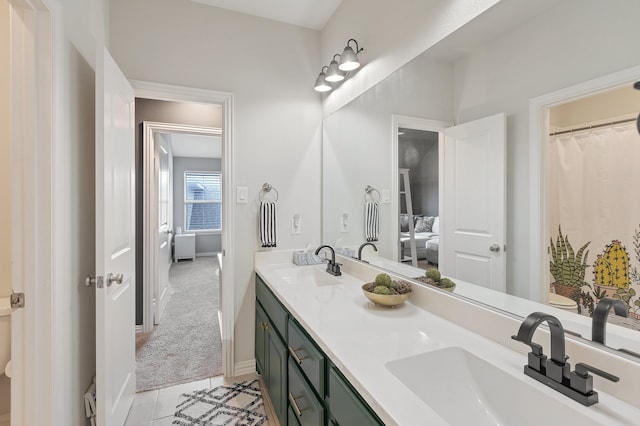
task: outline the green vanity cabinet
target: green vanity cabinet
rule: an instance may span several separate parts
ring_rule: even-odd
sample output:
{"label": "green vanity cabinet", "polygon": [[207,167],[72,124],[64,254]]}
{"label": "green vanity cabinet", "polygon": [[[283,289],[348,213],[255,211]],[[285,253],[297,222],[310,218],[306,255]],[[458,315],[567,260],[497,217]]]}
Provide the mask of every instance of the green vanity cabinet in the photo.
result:
{"label": "green vanity cabinet", "polygon": [[301,371],[296,361],[290,356],[288,371],[288,382],[289,386],[288,395],[289,409],[288,426],[325,426],[324,415],[325,410],[321,399],[319,399]]}
{"label": "green vanity cabinet", "polygon": [[350,384],[330,361],[302,326],[293,318],[259,276],[256,276],[255,343],[256,369],[261,375],[279,421],[282,426],[323,426],[332,425],[353,426],[384,425]]}
{"label": "green vanity cabinet", "polygon": [[279,302],[258,276],[256,282],[255,337],[255,354],[257,371],[261,374],[280,424],[286,425],[287,407],[287,347],[285,343],[288,314],[286,310]]}
{"label": "green vanity cabinet", "polygon": [[331,365],[329,369],[328,378],[327,401],[330,413],[330,425],[341,426],[348,426],[352,425],[365,426],[384,426],[384,424],[371,410],[363,399],[338,370],[335,366]]}
{"label": "green vanity cabinet", "polygon": [[268,317],[259,303],[256,303],[255,322],[255,347],[256,369],[259,374],[263,374],[265,370],[265,360],[266,358],[265,345],[268,323],[269,325]]}

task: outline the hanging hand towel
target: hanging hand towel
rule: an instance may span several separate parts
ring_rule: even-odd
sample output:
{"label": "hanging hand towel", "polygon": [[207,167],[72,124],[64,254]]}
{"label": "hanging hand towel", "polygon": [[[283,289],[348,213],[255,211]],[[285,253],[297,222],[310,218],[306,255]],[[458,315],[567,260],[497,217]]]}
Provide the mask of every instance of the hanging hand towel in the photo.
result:
{"label": "hanging hand towel", "polygon": [[274,202],[261,202],[260,204],[259,231],[262,247],[276,247],[276,206]]}
{"label": "hanging hand towel", "polygon": [[366,241],[369,242],[378,241],[379,229],[379,210],[377,202],[368,201],[366,202],[365,219],[365,233]]}

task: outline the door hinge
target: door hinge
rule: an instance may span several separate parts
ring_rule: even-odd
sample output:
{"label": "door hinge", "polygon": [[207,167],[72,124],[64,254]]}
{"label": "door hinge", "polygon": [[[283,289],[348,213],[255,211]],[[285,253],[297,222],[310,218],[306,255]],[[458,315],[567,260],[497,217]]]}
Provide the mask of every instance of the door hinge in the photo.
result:
{"label": "door hinge", "polygon": [[11,294],[10,299],[11,308],[14,309],[20,308],[24,308],[25,304],[25,296],[24,292],[16,293],[15,292]]}
{"label": "door hinge", "polygon": [[89,287],[94,284],[95,284],[97,288],[103,288],[104,284],[104,281],[103,276],[99,276],[95,277],[91,275],[88,275],[85,279],[85,286]]}

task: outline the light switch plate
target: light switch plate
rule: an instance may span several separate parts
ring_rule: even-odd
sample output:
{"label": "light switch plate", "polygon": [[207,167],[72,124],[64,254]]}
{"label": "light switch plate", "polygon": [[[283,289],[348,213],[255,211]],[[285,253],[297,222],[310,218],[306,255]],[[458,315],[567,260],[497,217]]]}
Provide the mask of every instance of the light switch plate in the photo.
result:
{"label": "light switch plate", "polygon": [[242,187],[238,186],[237,189],[237,203],[241,204],[245,204],[248,203],[248,188],[246,187]]}
{"label": "light switch plate", "polygon": [[390,203],[391,199],[391,191],[387,189],[385,191],[383,188],[382,193],[382,200],[381,200],[383,204],[387,204]]}

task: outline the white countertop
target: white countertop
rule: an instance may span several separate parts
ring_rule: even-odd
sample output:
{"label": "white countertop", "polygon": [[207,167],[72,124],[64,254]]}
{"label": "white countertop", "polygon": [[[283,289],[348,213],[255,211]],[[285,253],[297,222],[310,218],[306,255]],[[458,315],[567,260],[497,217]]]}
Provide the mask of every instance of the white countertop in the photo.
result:
{"label": "white countertop", "polygon": [[[319,285],[318,274],[324,274],[325,265],[296,266],[286,260],[288,255],[259,252],[256,256],[255,269],[284,305],[314,339],[321,348],[387,425],[448,424],[439,414],[419,398],[385,367],[385,363],[451,346],[465,349],[525,383],[538,389],[572,410],[586,415],[597,424],[637,424],[640,418],[639,409],[600,391],[600,402],[592,407],[585,407],[524,375],[522,370],[527,357],[443,319],[414,304],[412,300],[395,308],[385,308],[373,304],[362,294],[361,285],[365,282],[346,273],[339,277],[329,276],[330,285]],[[419,288],[413,291],[432,292],[437,290]]]}
{"label": "white countertop", "polygon": [[[524,318],[531,312],[542,311],[549,313],[560,319],[565,329],[572,332],[589,341],[591,340],[591,317],[551,306],[487,288],[478,285],[455,279],[456,285],[455,293],[469,299]],[[626,349],[640,354],[640,339],[636,330],[616,324],[609,323],[617,320],[612,312],[607,325],[606,336],[607,347],[614,349]],[[414,267],[409,264],[396,262],[369,252],[364,258],[374,266],[385,269],[408,278],[414,278],[423,274],[424,270]]]}

